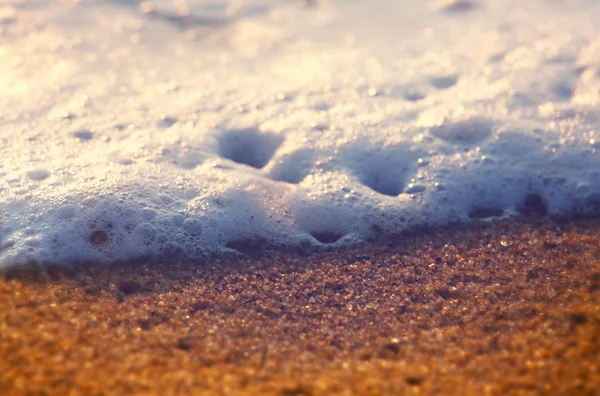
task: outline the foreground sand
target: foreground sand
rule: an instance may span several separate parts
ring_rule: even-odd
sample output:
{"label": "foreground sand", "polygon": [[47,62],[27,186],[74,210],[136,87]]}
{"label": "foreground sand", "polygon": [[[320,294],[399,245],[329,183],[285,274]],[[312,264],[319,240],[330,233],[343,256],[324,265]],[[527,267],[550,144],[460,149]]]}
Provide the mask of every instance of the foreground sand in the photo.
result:
{"label": "foreground sand", "polygon": [[220,259],[197,267],[184,264],[172,267],[143,263],[100,269],[9,272],[0,277],[0,394],[122,394],[126,393],[185,394],[189,393],[310,395],[325,394],[594,394],[600,386],[600,222],[591,220],[566,223],[510,223],[430,232],[377,243],[351,250],[314,254],[271,252],[252,257]]}

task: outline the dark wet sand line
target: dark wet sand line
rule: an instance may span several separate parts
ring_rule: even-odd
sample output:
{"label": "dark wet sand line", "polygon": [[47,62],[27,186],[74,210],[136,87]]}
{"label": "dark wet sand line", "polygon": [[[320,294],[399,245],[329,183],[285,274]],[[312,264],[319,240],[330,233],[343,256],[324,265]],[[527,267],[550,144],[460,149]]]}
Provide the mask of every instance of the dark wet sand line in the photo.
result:
{"label": "dark wet sand line", "polygon": [[595,394],[600,385],[600,221],[584,220],[561,224],[548,222],[538,224],[509,222],[494,225],[438,231],[345,251],[306,256],[273,251],[258,257],[215,260],[200,267],[183,264],[172,267],[139,263],[127,267],[95,268],[84,271],[8,272],[0,279],[0,394],[122,394],[126,393],[179,394],[243,394],[322,395],[349,392],[356,394],[511,394]]}

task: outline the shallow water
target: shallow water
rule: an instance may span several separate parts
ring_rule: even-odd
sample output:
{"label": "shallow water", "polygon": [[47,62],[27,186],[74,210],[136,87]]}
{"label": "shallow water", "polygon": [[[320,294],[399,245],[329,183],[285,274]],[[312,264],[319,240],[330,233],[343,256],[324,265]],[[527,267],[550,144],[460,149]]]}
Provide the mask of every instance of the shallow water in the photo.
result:
{"label": "shallow water", "polygon": [[600,118],[600,4],[588,1],[403,1],[393,0],[313,2],[305,6],[293,1],[17,1],[3,2],[0,13],[0,267],[27,262],[117,261],[146,255],[196,259],[230,250],[236,240],[257,237],[276,244],[340,246],[359,242],[376,232],[396,232],[424,223],[438,225],[513,215],[523,208],[541,213],[596,213],[600,206],[600,137],[596,136]]}

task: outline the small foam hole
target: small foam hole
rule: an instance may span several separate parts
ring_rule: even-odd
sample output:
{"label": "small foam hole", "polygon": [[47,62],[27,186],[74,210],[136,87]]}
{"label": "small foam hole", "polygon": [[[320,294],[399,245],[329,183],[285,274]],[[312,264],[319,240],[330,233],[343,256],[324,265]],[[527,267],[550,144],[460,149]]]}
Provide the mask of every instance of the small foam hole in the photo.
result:
{"label": "small foam hole", "polygon": [[333,231],[314,231],[309,234],[312,236],[318,241],[324,244],[332,244],[336,242],[343,237],[343,235],[337,232]]}
{"label": "small foam hole", "polygon": [[262,132],[256,129],[248,129],[234,130],[226,132],[222,135],[219,141],[219,152],[222,157],[229,159],[235,162],[247,165],[261,170],[271,159],[283,140],[281,136],[271,133]]}
{"label": "small foam hole", "polygon": [[405,187],[404,176],[405,171],[391,168],[385,170],[383,169],[376,168],[362,176],[360,182],[375,191],[381,194],[395,197],[402,193]]}

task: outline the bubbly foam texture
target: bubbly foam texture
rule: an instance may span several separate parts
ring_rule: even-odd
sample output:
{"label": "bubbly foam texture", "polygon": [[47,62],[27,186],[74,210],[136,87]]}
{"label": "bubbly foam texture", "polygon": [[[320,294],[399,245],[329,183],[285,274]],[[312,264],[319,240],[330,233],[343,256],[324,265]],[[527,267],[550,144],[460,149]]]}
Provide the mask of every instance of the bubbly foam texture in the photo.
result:
{"label": "bubbly foam texture", "polygon": [[122,1],[70,2],[11,0],[0,8],[0,92],[0,267],[23,263],[111,262],[143,256],[162,256],[165,260],[194,259],[239,249],[246,241],[299,246],[340,246],[360,242],[377,233],[394,233],[420,225],[437,225],[509,216],[522,210],[538,214],[597,213],[600,209],[600,106],[600,4],[587,1],[404,1],[392,0],[317,2],[284,2],[276,0],[228,1],[148,2]]}

